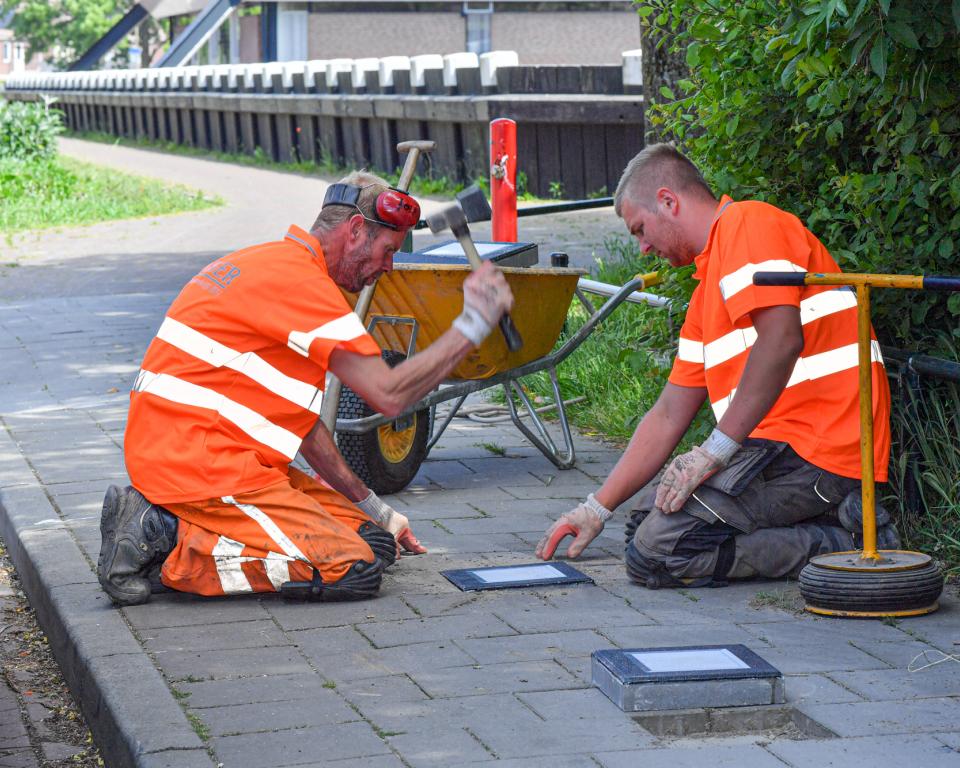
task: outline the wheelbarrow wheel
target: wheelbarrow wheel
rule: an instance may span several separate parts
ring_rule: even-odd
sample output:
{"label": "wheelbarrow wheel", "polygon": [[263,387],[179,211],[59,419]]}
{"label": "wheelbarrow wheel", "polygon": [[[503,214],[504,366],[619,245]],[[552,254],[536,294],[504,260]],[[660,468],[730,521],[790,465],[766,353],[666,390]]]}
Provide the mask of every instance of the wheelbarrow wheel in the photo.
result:
{"label": "wheelbarrow wheel", "polygon": [[[362,434],[337,434],[337,444],[347,463],[369,488],[378,494],[396,493],[406,487],[415,476],[426,456],[430,432],[430,409],[424,408],[414,413],[406,427],[400,430],[396,430],[396,422],[392,422]],[[360,419],[376,413],[363,399],[348,387],[343,385],[338,412],[339,419]],[[388,350],[382,353],[384,361],[392,368],[407,357],[399,352]]]}

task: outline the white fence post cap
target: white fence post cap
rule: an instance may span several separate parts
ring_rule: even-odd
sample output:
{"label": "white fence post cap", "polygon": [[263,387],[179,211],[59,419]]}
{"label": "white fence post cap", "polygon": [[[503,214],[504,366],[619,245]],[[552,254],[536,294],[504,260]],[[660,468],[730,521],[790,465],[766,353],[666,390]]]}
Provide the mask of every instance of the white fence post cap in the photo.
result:
{"label": "white fence post cap", "polygon": [[443,56],[443,82],[446,87],[454,87],[457,83],[457,79],[456,70],[463,68],[477,68],[479,65],[479,60],[477,54],[473,52],[457,52]]}

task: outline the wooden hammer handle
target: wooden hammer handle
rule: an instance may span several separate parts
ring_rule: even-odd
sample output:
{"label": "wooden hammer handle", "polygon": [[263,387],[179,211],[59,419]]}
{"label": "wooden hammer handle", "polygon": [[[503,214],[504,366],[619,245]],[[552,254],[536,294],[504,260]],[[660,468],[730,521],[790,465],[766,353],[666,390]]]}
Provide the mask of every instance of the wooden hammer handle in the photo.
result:
{"label": "wooden hammer handle", "polygon": [[[523,340],[509,313],[505,313],[500,319],[498,324],[507,346],[512,353],[521,349],[523,345]],[[466,255],[472,270],[478,269],[482,264],[482,260],[468,231],[457,234],[457,238]]]}

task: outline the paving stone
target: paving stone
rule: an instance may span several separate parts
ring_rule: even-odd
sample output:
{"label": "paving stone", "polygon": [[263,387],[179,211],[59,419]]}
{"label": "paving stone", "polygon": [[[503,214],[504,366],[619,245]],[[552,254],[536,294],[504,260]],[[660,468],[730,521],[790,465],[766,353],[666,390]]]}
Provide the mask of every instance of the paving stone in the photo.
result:
{"label": "paving stone", "polygon": [[619,709],[596,687],[570,690],[518,693],[518,698],[534,711],[537,715],[546,721],[591,720],[625,719]]}
{"label": "paving stone", "polygon": [[328,768],[332,766],[336,768],[406,768],[406,764],[398,757],[392,754],[372,757],[354,758],[348,758],[344,760],[335,760],[297,764],[283,767],[284,768]]}
{"label": "paving stone", "polygon": [[[193,626],[203,626],[216,624],[269,619],[269,615],[261,604],[261,600],[256,598],[234,598],[212,599],[179,593],[156,595],[145,605],[125,607],[123,612],[132,625],[139,630]],[[277,603],[281,602],[271,596],[265,600]]]}
{"label": "paving stone", "polygon": [[[296,630],[343,626],[374,621],[386,621],[417,618],[417,614],[398,596],[382,596],[360,604],[348,602],[340,603],[289,603],[281,601],[265,604],[264,607],[284,630]],[[398,577],[402,583],[403,575],[399,573]]]}
{"label": "paving stone", "polygon": [[256,620],[252,621],[221,623],[208,626],[145,629],[139,634],[146,650],[159,654],[179,654],[179,653],[289,645],[289,641],[281,630],[271,620]]}
{"label": "paving stone", "polygon": [[649,768],[702,768],[706,766],[713,768],[741,768],[745,766],[752,768],[783,768],[783,762],[762,747],[743,745],[712,745],[699,747],[660,749],[650,749],[637,752],[596,752],[595,756],[604,768],[635,768],[639,765]]}
{"label": "paving stone", "polygon": [[883,669],[848,672],[829,672],[828,677],[865,698],[874,701],[955,696],[960,692],[960,665],[945,663],[923,670],[910,672],[905,669]]}
{"label": "paving stone", "polygon": [[[602,609],[597,611],[583,610],[572,612],[550,604],[518,609],[506,604],[493,609],[497,616],[521,633],[575,629],[592,629],[596,627],[635,626],[643,624],[646,616],[624,604],[620,607]],[[653,619],[646,619],[652,625]]]}
{"label": "paving stone", "polygon": [[444,768],[469,762],[493,759],[494,755],[488,750],[465,727],[454,727],[442,720],[414,720],[410,722],[410,731],[402,732],[387,736],[388,744],[402,754],[405,762],[416,768]]}
{"label": "paving stone", "polygon": [[198,682],[179,682],[175,684],[177,691],[185,695],[184,703],[192,709],[238,704],[264,703],[289,699],[325,698],[336,694],[323,686],[326,681],[319,673],[309,675],[253,675],[242,678],[235,678]]}
{"label": "paving stone", "polygon": [[810,674],[806,675],[784,675],[785,702],[789,704],[798,706],[807,703],[841,703],[861,701],[865,699],[847,687],[836,682],[825,675]]}
{"label": "paving stone", "polygon": [[481,664],[561,658],[572,656],[589,656],[593,651],[606,646],[605,639],[596,632],[589,630],[574,630],[567,632],[550,632],[498,638],[466,639],[455,642]]}
{"label": "paving stone", "polygon": [[297,650],[291,645],[258,649],[242,649],[193,652],[175,652],[156,654],[157,664],[169,680],[198,680],[242,677],[254,674],[310,674],[312,670]]}
{"label": "paving stone", "polygon": [[[602,627],[599,631],[616,646],[624,648],[645,648],[700,645],[743,644],[762,656],[769,644],[760,640],[745,630],[735,625],[711,622],[697,625],[693,627],[687,626],[680,632],[676,626],[653,625],[622,627]],[[652,610],[651,615],[659,615]]]}
{"label": "paving stone", "polygon": [[247,765],[265,768],[314,762],[321,757],[327,762],[342,758],[355,758],[391,754],[388,746],[378,737],[367,723],[357,722],[288,730],[212,738],[210,744],[217,758],[226,767]]}
{"label": "paving stone", "polygon": [[917,735],[888,736],[882,735],[883,729],[878,725],[877,730],[867,738],[852,738],[798,741],[778,740],[770,744],[766,749],[798,768],[848,768],[852,766],[922,766],[926,768],[955,768],[960,762],[960,753],[939,742],[933,737]]}
{"label": "paving stone", "polygon": [[803,706],[802,711],[841,736],[865,736],[877,734],[903,734],[953,730],[960,721],[960,700],[953,698],[931,698],[927,699],[835,704],[811,704]]}
{"label": "paving stone", "polygon": [[505,515],[463,518],[453,518],[445,519],[443,523],[444,527],[454,534],[463,534],[486,535],[497,533],[517,533],[525,531],[532,531],[542,533],[554,521],[546,515],[524,513],[512,516]]}
{"label": "paving stone", "polygon": [[394,701],[423,701],[430,697],[406,674],[398,675],[385,675],[353,681],[337,685],[337,692],[349,701],[362,709],[370,700],[387,699]]}
{"label": "paving stone", "polygon": [[959,753],[960,753],[960,732],[955,732],[951,733],[937,733],[933,735],[941,742]]}
{"label": "paving stone", "polygon": [[251,733],[343,723],[360,721],[360,717],[333,691],[326,691],[327,696],[314,696],[308,699],[292,698],[288,700],[230,705],[192,710],[209,729],[212,736]]}
{"label": "paving stone", "polygon": [[491,637],[513,635],[517,632],[493,614],[472,612],[465,615],[437,617],[428,621],[420,618],[400,621],[363,625],[359,627],[375,646],[381,648],[394,646],[473,637]]}
{"label": "paving stone", "polygon": [[168,750],[160,752],[138,755],[138,765],[142,768],[213,768],[217,765],[211,758],[208,752],[204,749],[194,749],[192,750]]}
{"label": "paving stone", "polygon": [[301,649],[318,671],[326,677],[339,683],[370,678],[381,678],[386,675],[409,674],[414,675],[426,671],[434,671],[449,668],[459,668],[477,663],[474,659],[457,647],[452,641],[396,646],[383,649],[374,649],[365,644],[349,649],[333,652],[325,648],[322,636],[310,642],[301,639]]}
{"label": "paving stone", "polygon": [[505,692],[517,692],[529,690],[559,689],[579,687],[583,684],[562,667],[552,661],[529,661],[497,664],[477,664],[473,666],[411,672],[410,675],[417,684],[431,696],[436,697],[464,696]]}

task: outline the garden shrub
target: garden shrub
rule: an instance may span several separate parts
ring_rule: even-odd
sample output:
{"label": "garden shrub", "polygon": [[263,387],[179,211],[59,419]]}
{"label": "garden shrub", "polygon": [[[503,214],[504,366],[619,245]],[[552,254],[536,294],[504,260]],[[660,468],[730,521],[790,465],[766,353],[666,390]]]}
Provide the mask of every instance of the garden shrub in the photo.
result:
{"label": "garden shrub", "polygon": [[63,130],[62,118],[58,111],[49,109],[48,102],[8,102],[0,100],[0,160],[14,160],[26,162],[52,158],[57,154],[56,138]]}
{"label": "garden shrub", "polygon": [[[645,24],[674,31],[673,44],[685,49],[691,77],[680,82],[676,93],[667,88],[650,96],[660,102],[648,112],[653,128],[672,134],[717,189],[739,199],[762,199],[798,214],[825,243],[845,271],[960,274],[960,163],[960,0],[743,0],[733,4],[708,0],[645,0],[639,10]],[[960,296],[888,290],[875,292],[873,319],[882,342],[946,355],[938,330],[960,338]]]}

